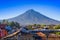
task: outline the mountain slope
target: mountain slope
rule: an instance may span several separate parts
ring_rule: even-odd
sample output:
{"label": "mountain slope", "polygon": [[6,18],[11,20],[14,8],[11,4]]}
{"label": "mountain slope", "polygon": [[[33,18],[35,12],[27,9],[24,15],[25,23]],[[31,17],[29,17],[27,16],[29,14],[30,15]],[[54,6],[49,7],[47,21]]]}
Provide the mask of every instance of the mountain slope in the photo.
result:
{"label": "mountain slope", "polygon": [[14,18],[8,20],[13,21],[14,21],[18,22],[23,25],[34,24],[60,24],[60,22],[53,19],[47,17],[43,15],[38,12],[37,12],[32,9],[29,10],[22,14]]}

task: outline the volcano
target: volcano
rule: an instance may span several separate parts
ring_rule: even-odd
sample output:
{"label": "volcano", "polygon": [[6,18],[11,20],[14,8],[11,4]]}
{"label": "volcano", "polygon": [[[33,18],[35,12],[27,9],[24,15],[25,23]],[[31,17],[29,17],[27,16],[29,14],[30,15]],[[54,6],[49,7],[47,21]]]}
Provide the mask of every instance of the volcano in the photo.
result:
{"label": "volcano", "polygon": [[32,9],[29,10],[22,14],[16,17],[9,19],[9,21],[15,21],[21,24],[21,25],[25,25],[36,24],[46,24],[47,25],[52,24],[56,25],[54,24],[60,24],[60,21],[55,20],[48,17]]}

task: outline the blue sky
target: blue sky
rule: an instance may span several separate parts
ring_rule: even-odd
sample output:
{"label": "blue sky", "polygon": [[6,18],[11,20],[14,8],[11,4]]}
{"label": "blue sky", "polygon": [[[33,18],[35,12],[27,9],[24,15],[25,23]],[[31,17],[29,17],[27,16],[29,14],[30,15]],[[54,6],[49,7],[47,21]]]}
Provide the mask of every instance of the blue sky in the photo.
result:
{"label": "blue sky", "polygon": [[30,9],[33,9],[39,12],[44,15],[53,19],[58,20],[60,21],[60,1],[58,0],[0,0],[0,19],[6,19],[15,17],[21,14]]}

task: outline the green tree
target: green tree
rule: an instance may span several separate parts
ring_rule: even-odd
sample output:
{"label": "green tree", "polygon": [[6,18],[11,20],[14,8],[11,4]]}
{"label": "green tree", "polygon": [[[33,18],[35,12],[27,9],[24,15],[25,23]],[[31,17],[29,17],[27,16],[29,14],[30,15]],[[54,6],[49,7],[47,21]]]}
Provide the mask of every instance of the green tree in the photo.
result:
{"label": "green tree", "polygon": [[34,24],[34,26],[37,26],[37,24]]}
{"label": "green tree", "polygon": [[46,25],[45,24],[41,24],[41,28],[44,28]]}
{"label": "green tree", "polygon": [[15,22],[12,21],[11,23],[10,21],[8,25],[13,26],[15,26]]}
{"label": "green tree", "polygon": [[5,18],[2,22],[2,24],[8,24],[8,20],[5,20]]}
{"label": "green tree", "polygon": [[60,25],[57,25],[53,28],[56,29],[60,29]]}
{"label": "green tree", "polygon": [[21,27],[19,23],[17,22],[15,22],[15,26],[18,28],[20,28]]}
{"label": "green tree", "polygon": [[[60,29],[60,25],[57,25],[53,28],[56,29]],[[60,32],[55,32],[55,34],[60,35]]]}
{"label": "green tree", "polygon": [[14,21],[10,22],[9,22],[8,26],[9,25],[13,27],[15,26],[16,28],[20,28],[20,24],[17,22],[12,22]]}
{"label": "green tree", "polygon": [[1,25],[1,21],[0,23]]}
{"label": "green tree", "polygon": [[56,32],[57,35],[60,35],[60,32]]}
{"label": "green tree", "polygon": [[28,25],[27,28],[29,30],[33,30],[32,25]]}

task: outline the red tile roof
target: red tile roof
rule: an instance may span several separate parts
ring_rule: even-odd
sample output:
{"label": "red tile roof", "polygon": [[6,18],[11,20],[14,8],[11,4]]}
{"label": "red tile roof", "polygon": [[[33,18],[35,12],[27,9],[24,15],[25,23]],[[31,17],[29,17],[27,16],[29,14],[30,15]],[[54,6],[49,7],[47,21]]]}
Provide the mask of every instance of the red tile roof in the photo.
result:
{"label": "red tile roof", "polygon": [[6,24],[0,24],[0,28],[5,28]]}

